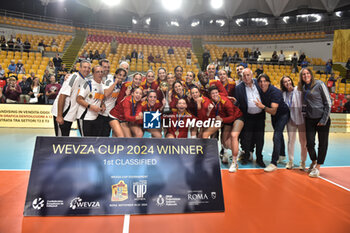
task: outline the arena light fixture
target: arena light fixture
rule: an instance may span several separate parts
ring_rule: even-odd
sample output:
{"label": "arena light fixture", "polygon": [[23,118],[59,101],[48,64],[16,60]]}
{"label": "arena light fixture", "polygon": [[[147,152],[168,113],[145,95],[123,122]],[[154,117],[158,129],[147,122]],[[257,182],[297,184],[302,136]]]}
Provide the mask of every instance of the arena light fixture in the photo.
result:
{"label": "arena light fixture", "polygon": [[170,25],[173,26],[179,27],[179,23],[176,21],[172,21],[171,20]]}
{"label": "arena light fixture", "polygon": [[102,2],[108,6],[112,6],[111,7],[118,5],[121,1],[122,0],[102,0]]}
{"label": "arena light fixture", "polygon": [[191,23],[191,27],[195,27],[199,25],[200,23],[200,21],[199,20],[195,20]]}
{"label": "arena light fixture", "polygon": [[342,12],[341,11],[337,11],[336,13],[335,11],[335,15],[338,17],[341,17],[342,16]]}
{"label": "arena light fixture", "polygon": [[212,8],[214,9],[218,9],[222,7],[223,5],[223,0],[211,0],[211,2],[210,3]]}
{"label": "arena light fixture", "polygon": [[289,19],[291,18],[289,16],[285,16],[282,18],[283,22],[287,24]]}
{"label": "arena light fixture", "polygon": [[169,11],[174,11],[180,8],[182,4],[182,0],[162,0],[162,4],[165,9]]}
{"label": "arena light fixture", "polygon": [[[304,14],[300,15],[297,15],[297,18],[302,18],[307,20],[308,21],[317,22],[321,21],[322,17],[320,14]],[[311,20],[312,19],[314,20]]]}
{"label": "arena light fixture", "polygon": [[268,21],[267,18],[252,18],[251,20],[258,23],[262,23],[266,25],[264,26],[268,25]]}
{"label": "arena light fixture", "polygon": [[150,25],[151,21],[151,17],[149,17],[146,19],[145,20],[146,25]]}
{"label": "arena light fixture", "polygon": [[210,20],[209,23],[212,24],[213,24],[214,20]]}
{"label": "arena light fixture", "polygon": [[244,19],[240,18],[238,19],[236,19],[235,23],[239,26],[241,26],[241,23],[244,22]]}
{"label": "arena light fixture", "polygon": [[134,17],[132,20],[132,23],[136,25],[138,22]]}
{"label": "arena light fixture", "polygon": [[221,20],[217,20],[215,21],[217,25],[218,24],[221,28],[222,27],[225,25],[225,20],[219,19]]}

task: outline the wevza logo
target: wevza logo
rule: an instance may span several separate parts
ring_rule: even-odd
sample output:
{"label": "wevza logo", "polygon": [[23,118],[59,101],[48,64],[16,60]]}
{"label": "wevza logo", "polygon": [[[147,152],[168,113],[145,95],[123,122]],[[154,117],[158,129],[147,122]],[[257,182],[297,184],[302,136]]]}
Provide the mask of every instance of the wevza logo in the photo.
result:
{"label": "wevza logo", "polygon": [[70,208],[74,210],[76,209],[93,208],[100,208],[100,203],[95,201],[91,202],[83,202],[81,198],[79,197],[75,197],[77,198],[72,199],[70,203]]}
{"label": "wevza logo", "polygon": [[161,121],[163,128],[185,128],[183,127],[189,128],[193,128],[195,127],[200,128],[221,127],[222,125],[222,121],[217,120],[214,118],[210,118],[206,120],[201,120],[190,117],[182,117],[184,116],[179,117],[178,115],[163,115],[163,117],[162,122],[161,119],[161,113],[157,112],[144,112],[143,127],[147,129],[158,129],[161,127]]}

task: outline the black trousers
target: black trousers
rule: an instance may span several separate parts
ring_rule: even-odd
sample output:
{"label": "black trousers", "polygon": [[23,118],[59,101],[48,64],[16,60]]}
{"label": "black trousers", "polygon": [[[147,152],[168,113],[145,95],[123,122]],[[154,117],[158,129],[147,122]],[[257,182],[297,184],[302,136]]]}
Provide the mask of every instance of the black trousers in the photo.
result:
{"label": "black trousers", "polygon": [[101,136],[102,128],[102,119],[100,114],[95,120],[86,120],[78,119],[78,128],[80,133],[82,137],[89,136],[93,136],[97,137]]}
{"label": "black trousers", "polygon": [[70,134],[70,133],[72,122],[64,121],[64,124],[60,125],[56,122],[56,118],[57,117],[53,116],[54,125],[55,135],[58,136],[69,136]]}
{"label": "black trousers", "polygon": [[[305,118],[306,131],[307,149],[311,160],[313,161],[317,161],[317,164],[322,164],[324,163],[328,147],[329,131],[331,122],[330,118],[327,122],[326,125],[322,126],[317,126],[321,118],[317,119]],[[315,137],[317,131],[318,137],[318,152],[316,155],[315,144]]]}
{"label": "black trousers", "polygon": [[111,133],[111,128],[109,124],[110,120],[110,117],[106,116],[102,116],[101,114],[102,127],[101,128],[101,135],[99,136],[105,137],[109,137]]}
{"label": "black trousers", "polygon": [[243,159],[249,159],[251,150],[255,143],[256,149],[256,159],[260,161],[262,161],[263,157],[262,152],[264,143],[265,123],[265,119],[264,114],[258,114],[254,115],[248,114],[248,115],[244,117],[244,130],[241,138],[241,142],[243,149],[245,152]]}

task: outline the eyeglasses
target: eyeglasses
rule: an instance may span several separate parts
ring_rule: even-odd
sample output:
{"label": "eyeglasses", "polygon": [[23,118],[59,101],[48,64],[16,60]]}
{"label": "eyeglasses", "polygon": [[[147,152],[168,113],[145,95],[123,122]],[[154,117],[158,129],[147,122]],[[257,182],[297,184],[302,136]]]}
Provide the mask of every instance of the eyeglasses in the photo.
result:
{"label": "eyeglasses", "polygon": [[103,73],[103,71],[95,71],[95,73]]}

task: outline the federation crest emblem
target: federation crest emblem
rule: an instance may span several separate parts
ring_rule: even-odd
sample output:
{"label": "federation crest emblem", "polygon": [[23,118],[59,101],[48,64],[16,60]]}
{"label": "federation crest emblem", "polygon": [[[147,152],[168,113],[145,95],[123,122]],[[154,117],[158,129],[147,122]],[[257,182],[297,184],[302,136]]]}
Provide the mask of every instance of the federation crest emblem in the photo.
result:
{"label": "federation crest emblem", "polygon": [[127,184],[122,180],[117,184],[115,184],[111,186],[112,188],[112,194],[111,201],[117,201],[117,202],[126,200],[127,198],[128,200],[128,193]]}

